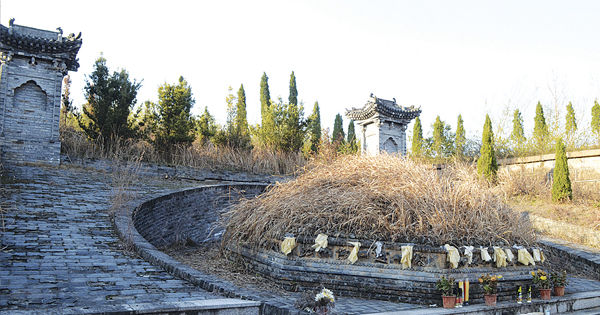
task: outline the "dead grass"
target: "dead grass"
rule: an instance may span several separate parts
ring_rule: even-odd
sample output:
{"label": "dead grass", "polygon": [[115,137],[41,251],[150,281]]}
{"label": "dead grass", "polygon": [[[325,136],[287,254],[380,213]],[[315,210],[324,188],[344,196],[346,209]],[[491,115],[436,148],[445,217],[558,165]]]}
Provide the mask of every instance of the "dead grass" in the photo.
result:
{"label": "dead grass", "polygon": [[105,159],[119,162],[137,160],[154,163],[165,164],[171,164],[194,167],[205,169],[237,171],[258,174],[290,175],[306,165],[306,160],[300,152],[294,153],[278,152],[265,148],[256,148],[252,150],[244,150],[223,146],[218,147],[210,143],[194,143],[190,146],[182,145],[173,147],[168,153],[160,154],[150,142],[137,139],[112,139],[106,142],[101,139],[89,140],[85,134],[70,127],[61,127],[60,133],[62,144],[62,152],[73,162],[88,159]]}
{"label": "dead grass", "polygon": [[488,186],[487,182],[479,180],[472,165],[454,163],[442,172],[433,171],[428,165],[416,163],[408,159],[395,156],[382,155],[378,157],[356,156],[347,156],[339,158],[332,163],[311,165],[311,169],[292,181],[274,186],[258,198],[250,200],[244,200],[225,214],[222,223],[226,229],[223,245],[243,243],[256,247],[264,247],[271,239],[281,239],[285,233],[293,233],[297,236],[315,236],[319,233],[341,237],[399,242],[414,242],[436,246],[448,243],[456,245],[486,245],[502,243],[527,245],[535,242],[535,236],[530,224],[503,202],[504,195],[500,189]]}
{"label": "dead grass", "polygon": [[590,178],[579,176],[578,181],[573,180],[575,176],[571,175],[573,194],[573,200],[560,203],[552,201],[551,195],[552,181],[548,175],[552,170],[539,168],[533,170],[522,167],[511,171],[505,168],[498,173],[501,188],[507,195],[511,204],[520,211],[526,211],[539,216],[559,222],[567,223],[593,229],[600,230],[600,183],[599,178]]}
{"label": "dead grass", "polygon": [[291,294],[271,280],[265,278],[258,273],[248,268],[240,262],[234,262],[229,260],[220,254],[218,245],[210,244],[209,246],[197,247],[187,247],[183,246],[166,248],[164,252],[176,260],[204,273],[216,276],[220,278],[231,282],[240,287],[247,287],[251,285],[256,289],[263,291],[267,291],[276,293],[282,296]]}

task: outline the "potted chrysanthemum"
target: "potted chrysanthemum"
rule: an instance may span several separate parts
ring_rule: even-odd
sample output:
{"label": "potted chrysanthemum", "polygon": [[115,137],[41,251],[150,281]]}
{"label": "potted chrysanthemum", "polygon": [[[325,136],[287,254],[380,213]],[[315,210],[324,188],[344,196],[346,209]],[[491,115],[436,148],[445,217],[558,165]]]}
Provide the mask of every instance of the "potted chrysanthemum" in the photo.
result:
{"label": "potted chrysanthemum", "polygon": [[561,273],[555,272],[551,272],[550,275],[551,281],[554,288],[554,292],[555,296],[564,296],[564,291],[565,287],[568,283],[567,273],[564,269]]}
{"label": "potted chrysanthemum", "polygon": [[484,296],[486,305],[489,306],[496,306],[497,298],[497,289],[498,281],[503,277],[500,275],[494,275],[486,274],[479,277],[479,282],[482,286],[485,292]]}
{"label": "potted chrysanthemum", "polygon": [[441,276],[438,280],[436,284],[436,288],[442,292],[443,308],[455,308],[455,297],[452,293],[454,286],[455,279],[452,277]]}
{"label": "potted chrysanthemum", "polygon": [[550,278],[546,272],[540,269],[538,269],[536,273],[536,271],[532,271],[531,273],[533,278],[533,281],[536,286],[539,290],[541,299],[545,300],[549,300],[551,296],[551,287],[552,283]]}

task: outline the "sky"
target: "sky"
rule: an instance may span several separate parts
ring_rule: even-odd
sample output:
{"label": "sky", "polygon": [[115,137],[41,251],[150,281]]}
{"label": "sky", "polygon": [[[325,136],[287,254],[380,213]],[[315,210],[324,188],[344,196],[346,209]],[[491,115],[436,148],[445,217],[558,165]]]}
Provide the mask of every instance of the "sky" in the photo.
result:
{"label": "sky", "polygon": [[[260,122],[260,80],[263,72],[268,75],[271,97],[288,99],[290,74],[294,70],[300,100],[304,103],[305,117],[310,114],[317,100],[321,109],[322,126],[332,129],[335,115],[353,107],[364,107],[371,93],[382,99],[396,99],[401,106],[422,106],[421,118],[425,136],[438,115],[455,130],[458,114],[463,116],[468,137],[479,137],[487,113],[495,124],[501,124],[502,113],[519,108],[525,121],[526,134],[532,131],[536,104],[540,100],[547,110],[557,112],[564,116],[566,103],[572,101],[580,124],[588,124],[594,100],[600,95],[600,40],[598,40],[600,1],[326,1],[243,1],[144,1],[124,0],[82,1],[0,0],[0,22],[7,27],[9,18],[15,18],[15,24],[49,30],[61,27],[65,34],[82,32],[83,45],[78,54],[80,69],[72,73],[72,97],[76,106],[85,103],[83,90],[86,78],[93,70],[93,63],[102,53],[110,70],[126,69],[132,79],[143,80],[137,97],[138,103],[148,100],[156,102],[158,86],[165,83],[175,84],[181,75],[189,81],[195,100],[193,114],[201,114],[206,106],[222,125],[226,118],[226,97],[230,85],[236,93],[242,83],[246,92],[248,119],[253,125]],[[345,129],[350,120],[344,117]]]}

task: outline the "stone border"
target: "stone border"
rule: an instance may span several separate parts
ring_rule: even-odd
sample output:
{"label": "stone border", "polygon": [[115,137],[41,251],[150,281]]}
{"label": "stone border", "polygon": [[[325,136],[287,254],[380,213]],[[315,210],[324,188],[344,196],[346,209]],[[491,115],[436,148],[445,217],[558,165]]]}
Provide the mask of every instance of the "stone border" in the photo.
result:
{"label": "stone border", "polygon": [[[140,201],[140,200],[135,201],[136,205],[131,204],[121,211],[115,214],[114,221],[119,237],[126,242],[131,242],[136,253],[146,260],[154,265],[162,268],[173,275],[187,281],[196,286],[206,291],[219,293],[228,298],[232,298],[256,301],[261,303],[260,310],[260,314],[267,315],[299,315],[308,313],[293,308],[285,307],[285,299],[278,301],[271,300],[265,301],[260,297],[261,292],[250,289],[240,288],[230,282],[194,269],[172,258],[148,242],[135,228],[132,216],[136,207],[159,197],[155,197]],[[219,185],[210,185],[202,186],[209,188],[220,186],[230,187],[229,183]],[[235,183],[238,184],[252,184],[250,183]],[[178,192],[172,192],[166,195],[177,193]]]}
{"label": "stone border", "polygon": [[4,312],[1,314],[10,315],[53,315],[88,314],[103,315],[116,314],[123,315],[146,314],[181,315],[259,315],[259,302],[230,299],[212,299],[206,300],[172,302],[152,303],[143,303],[114,305],[110,305],[99,307],[81,307],[61,308],[34,310],[17,310]]}

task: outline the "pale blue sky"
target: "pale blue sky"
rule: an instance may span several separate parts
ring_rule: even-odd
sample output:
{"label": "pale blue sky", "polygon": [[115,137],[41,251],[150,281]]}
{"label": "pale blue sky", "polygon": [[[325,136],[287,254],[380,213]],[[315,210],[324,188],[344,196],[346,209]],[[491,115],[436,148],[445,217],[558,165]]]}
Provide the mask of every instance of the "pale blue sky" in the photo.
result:
{"label": "pale blue sky", "polygon": [[[206,105],[222,124],[225,120],[225,98],[230,84],[236,92],[242,83],[245,87],[250,123],[260,122],[259,84],[263,71],[267,72],[272,97],[282,96],[287,101],[290,72],[295,70],[300,100],[304,100],[306,116],[312,109],[315,101],[319,101],[323,126],[331,128],[336,114],[353,107],[363,107],[371,92],[383,99],[395,98],[399,104],[421,106],[425,134],[438,114],[455,129],[457,115],[463,114],[468,134],[481,130],[486,112],[498,120],[503,107],[519,106],[524,112],[527,132],[531,130],[535,105],[539,99],[550,109],[557,103],[564,113],[565,102],[572,101],[584,124],[589,124],[589,115],[593,100],[600,95],[600,17],[600,2],[595,1],[171,1],[78,1],[2,0],[0,18],[4,26],[14,16],[16,24],[51,30],[60,26],[66,34],[82,32],[83,44],[79,54],[81,68],[72,74],[75,105],[83,103],[84,76],[90,73],[95,59],[103,52],[111,69],[126,68],[132,78],[143,79],[143,86],[138,95],[138,101],[157,100],[157,87],[164,82],[175,83],[181,74],[191,83],[196,102],[193,112],[200,113]],[[556,87],[556,102],[551,90],[552,85]]]}

